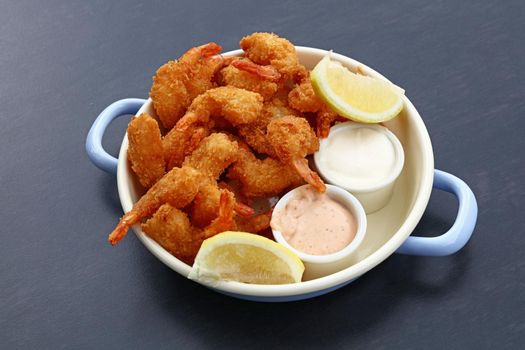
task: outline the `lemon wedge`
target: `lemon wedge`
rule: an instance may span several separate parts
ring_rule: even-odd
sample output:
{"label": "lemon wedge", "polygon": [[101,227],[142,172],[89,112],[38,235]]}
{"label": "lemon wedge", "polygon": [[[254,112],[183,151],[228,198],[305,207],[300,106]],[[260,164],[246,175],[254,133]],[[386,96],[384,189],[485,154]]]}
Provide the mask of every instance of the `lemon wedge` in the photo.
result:
{"label": "lemon wedge", "polygon": [[292,252],[287,248],[267,238],[249,233],[227,231],[219,234],[205,240],[202,245],[197,255],[193,266],[188,278],[206,283],[212,283],[219,280],[234,281],[256,284],[284,284],[300,282],[304,269],[302,261]]}
{"label": "lemon wedge", "polygon": [[404,90],[386,81],[362,75],[356,74],[350,71],[338,62],[330,60],[330,56],[327,55],[316,65],[311,74],[311,81],[315,92],[326,104],[339,114],[352,120],[365,123],[377,123],[389,120],[397,116],[403,107],[403,100]]}

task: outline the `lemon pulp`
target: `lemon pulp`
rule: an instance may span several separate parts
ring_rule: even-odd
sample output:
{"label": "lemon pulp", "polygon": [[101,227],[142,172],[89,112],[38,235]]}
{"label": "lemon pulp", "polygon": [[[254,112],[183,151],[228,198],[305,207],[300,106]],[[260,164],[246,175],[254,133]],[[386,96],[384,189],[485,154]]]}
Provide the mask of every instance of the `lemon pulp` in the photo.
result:
{"label": "lemon pulp", "polygon": [[312,86],[317,95],[330,107],[339,114],[355,121],[369,123],[377,123],[389,120],[398,115],[403,107],[403,97],[404,91],[400,88],[386,81],[353,73],[343,66],[338,62],[331,61],[329,56],[325,56],[316,66],[312,72],[311,77]]}
{"label": "lemon pulp", "polygon": [[241,232],[228,232],[219,234],[204,241],[198,253],[188,278],[207,282],[220,280],[259,284],[283,284],[300,282],[304,270],[304,266],[300,259],[287,248],[269,239],[254,234]]}

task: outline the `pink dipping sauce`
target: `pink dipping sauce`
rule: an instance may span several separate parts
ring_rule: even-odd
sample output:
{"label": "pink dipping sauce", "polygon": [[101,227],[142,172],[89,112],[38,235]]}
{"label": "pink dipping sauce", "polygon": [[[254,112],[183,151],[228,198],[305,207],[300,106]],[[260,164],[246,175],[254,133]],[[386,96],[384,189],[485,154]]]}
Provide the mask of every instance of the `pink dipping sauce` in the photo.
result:
{"label": "pink dipping sauce", "polygon": [[312,255],[325,255],[337,252],[346,247],[355,237],[357,230],[356,219],[348,209],[325,194],[319,193],[310,188],[299,188],[283,209],[274,211],[271,222],[271,226],[282,233],[283,237],[291,246],[300,251]]}

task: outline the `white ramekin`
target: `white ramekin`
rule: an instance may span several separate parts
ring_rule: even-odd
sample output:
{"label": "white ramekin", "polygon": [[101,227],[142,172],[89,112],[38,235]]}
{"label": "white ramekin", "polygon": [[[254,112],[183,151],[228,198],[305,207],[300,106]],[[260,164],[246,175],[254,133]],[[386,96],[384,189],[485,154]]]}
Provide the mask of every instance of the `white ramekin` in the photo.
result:
{"label": "white ramekin", "polygon": [[[343,188],[353,194],[362,204],[367,214],[373,213],[384,207],[389,201],[393,193],[395,182],[403,169],[404,161],[404,153],[402,145],[395,135],[387,128],[378,124],[366,124],[353,122],[349,121],[332,126],[328,137],[320,141],[320,146],[319,151],[314,154],[314,160],[316,168],[319,174],[326,182]],[[338,133],[348,129],[356,129],[358,128],[367,128],[381,133],[386,136],[393,146],[395,157],[394,164],[391,173],[386,176],[382,181],[365,186],[342,184],[335,179],[325,167],[322,159],[326,152],[328,144],[332,138],[337,137]]]}
{"label": "white ramekin", "polygon": [[[326,194],[331,198],[349,210],[356,220],[357,231],[353,240],[344,248],[334,253],[325,255],[314,255],[308,254],[297,249],[290,245],[284,237],[282,232],[272,226],[273,235],[276,241],[289,249],[297,255],[303,262],[305,266],[304,279],[312,279],[328,275],[340,270],[349,264],[348,261],[351,254],[355,252],[363,241],[366,233],[367,221],[365,212],[361,204],[355,197],[345,190],[339,187],[331,185],[327,185]],[[292,190],[285,194],[278,202],[274,208],[274,214],[284,209],[286,205],[300,189],[308,187],[311,185],[303,185]]]}

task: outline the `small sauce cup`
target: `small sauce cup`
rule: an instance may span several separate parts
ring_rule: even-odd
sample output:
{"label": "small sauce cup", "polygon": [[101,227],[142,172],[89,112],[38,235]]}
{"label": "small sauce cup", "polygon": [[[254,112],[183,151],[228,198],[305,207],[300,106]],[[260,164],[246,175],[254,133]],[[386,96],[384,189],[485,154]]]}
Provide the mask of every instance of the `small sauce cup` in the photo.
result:
{"label": "small sauce cup", "polygon": [[[314,255],[305,253],[295,248],[288,243],[281,232],[272,226],[273,235],[276,241],[289,249],[293,252],[302,260],[305,265],[305,273],[303,278],[312,279],[322,277],[334,273],[350,266],[351,262],[351,254],[355,252],[362,242],[365,236],[367,227],[367,220],[365,212],[359,201],[351,194],[347,191],[334,185],[327,185],[326,194],[331,199],[339,203],[352,214],[356,221],[357,230],[353,239],[347,246],[336,252],[324,255]],[[288,203],[300,189],[311,186],[309,185],[303,185],[290,191],[281,198],[277,203],[274,209],[274,213],[284,209]]]}
{"label": "small sauce cup", "polygon": [[[389,201],[392,195],[395,183],[403,168],[404,164],[404,153],[402,145],[395,135],[385,127],[377,124],[364,124],[349,121],[337,124],[332,127],[327,138],[320,140],[320,146],[319,151],[314,154],[314,162],[317,171],[326,182],[344,189],[353,194],[360,202],[364,208],[366,213],[370,214],[379,210],[385,206]],[[366,183],[352,183],[350,175],[344,183],[334,175],[334,173],[328,167],[325,159],[331,155],[328,155],[330,142],[334,142],[334,138],[341,137],[348,132],[361,129],[384,136],[393,151],[393,164],[388,173],[379,180]],[[352,167],[352,158],[344,159],[345,164]],[[367,151],[363,150],[362,156],[368,156]]]}

